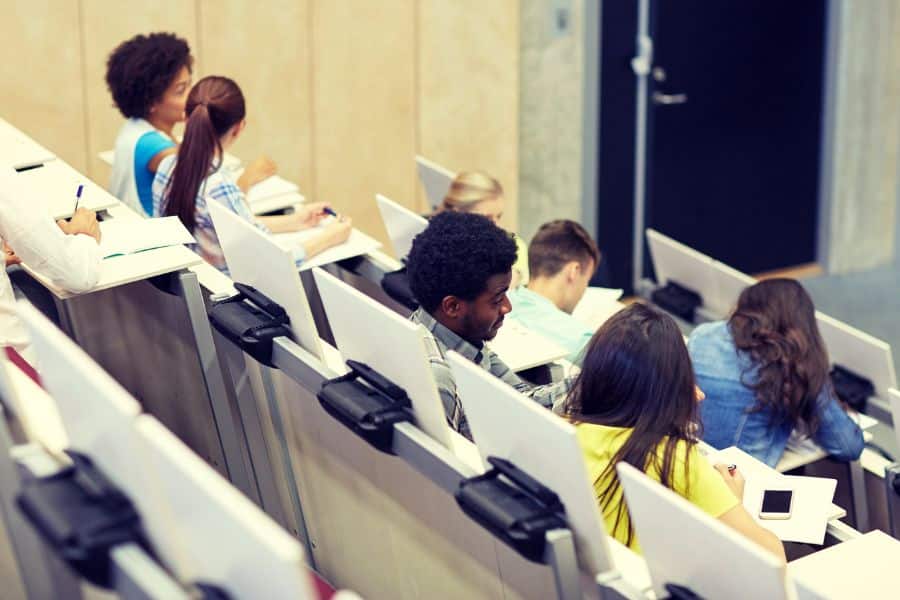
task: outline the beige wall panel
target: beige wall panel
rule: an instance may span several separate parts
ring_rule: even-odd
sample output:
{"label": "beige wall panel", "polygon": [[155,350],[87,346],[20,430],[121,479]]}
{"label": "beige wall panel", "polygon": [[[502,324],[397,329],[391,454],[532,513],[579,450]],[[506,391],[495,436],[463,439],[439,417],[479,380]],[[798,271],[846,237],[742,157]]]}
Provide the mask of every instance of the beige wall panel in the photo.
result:
{"label": "beige wall panel", "polygon": [[[111,149],[124,118],[114,106],[105,82],[106,61],[110,52],[120,43],[137,34],[161,31],[172,32],[188,40],[195,58],[195,69],[200,66],[197,38],[197,3],[184,0],[158,0],[148,3],[135,4],[118,0],[81,0],[84,42],[84,70],[88,120],[87,133],[87,175],[103,185],[108,184],[109,168],[96,157],[98,152]],[[66,1],[55,5],[69,5]]]}
{"label": "beige wall panel", "polygon": [[86,165],[84,136],[85,128],[81,49],[82,37],[79,26],[79,6],[78,2],[46,0],[2,0],[2,46],[5,56],[0,65],[0,94],[3,98],[0,115],[78,169],[83,171]]}
{"label": "beige wall panel", "polygon": [[[419,15],[419,91],[419,153],[455,171],[476,169],[485,170],[497,178],[506,189],[507,207],[503,225],[513,230],[517,227],[518,164],[519,30],[519,0],[461,0],[450,2],[443,0],[421,0]],[[425,209],[425,201],[420,197],[419,209]]]}
{"label": "beige wall panel", "polygon": [[387,238],[374,201],[374,193],[381,193],[407,206],[413,206],[415,194],[415,177],[413,159],[415,151],[415,34],[415,3],[411,0],[386,0],[375,2],[364,0],[315,0],[312,8],[314,157],[316,200],[330,202],[353,217],[356,226],[384,242]]}
{"label": "beige wall panel", "polygon": [[200,0],[200,53],[203,57],[203,71],[197,75],[216,74],[232,78],[242,87],[247,103],[248,126],[231,151],[246,161],[266,153],[277,162],[281,175],[299,184],[304,194],[313,192],[310,123],[311,115],[309,19],[309,0],[273,0],[261,3],[250,3],[243,0]]}

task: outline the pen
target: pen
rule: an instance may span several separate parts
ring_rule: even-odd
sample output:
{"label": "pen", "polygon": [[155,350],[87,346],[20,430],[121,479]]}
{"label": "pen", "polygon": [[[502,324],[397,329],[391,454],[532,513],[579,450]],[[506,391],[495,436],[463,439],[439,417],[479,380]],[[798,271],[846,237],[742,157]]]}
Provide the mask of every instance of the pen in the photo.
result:
{"label": "pen", "polygon": [[77,189],[76,196],[76,201],[75,206],[73,212],[73,216],[76,211],[77,211],[80,198],[82,194],[83,188],[83,184],[79,184]]}
{"label": "pen", "polygon": [[329,207],[324,207],[323,210],[324,213],[331,216],[337,217],[338,215],[334,210]]}

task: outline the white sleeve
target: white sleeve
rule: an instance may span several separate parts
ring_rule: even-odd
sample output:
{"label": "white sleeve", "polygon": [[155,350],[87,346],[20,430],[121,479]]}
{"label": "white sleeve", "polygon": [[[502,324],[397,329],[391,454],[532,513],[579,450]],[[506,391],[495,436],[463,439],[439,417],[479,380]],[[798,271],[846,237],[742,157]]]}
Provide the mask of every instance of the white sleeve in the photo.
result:
{"label": "white sleeve", "polygon": [[30,197],[26,189],[15,180],[15,174],[5,170],[0,176],[0,236],[31,269],[49,279],[56,285],[72,292],[83,292],[92,289],[100,278],[101,256],[98,243],[91,237],[83,234],[65,235],[45,210],[42,199]]}

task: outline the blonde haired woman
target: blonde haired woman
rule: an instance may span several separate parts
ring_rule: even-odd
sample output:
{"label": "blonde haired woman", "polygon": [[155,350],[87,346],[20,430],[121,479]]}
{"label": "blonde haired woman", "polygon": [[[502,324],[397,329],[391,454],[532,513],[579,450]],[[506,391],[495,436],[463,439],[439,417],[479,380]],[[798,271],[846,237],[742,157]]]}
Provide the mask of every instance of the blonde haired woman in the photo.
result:
{"label": "blonde haired woman", "polygon": [[[482,171],[465,171],[459,173],[453,181],[444,199],[437,208],[436,213],[451,211],[479,214],[488,218],[498,226],[505,207],[505,200],[502,185],[495,179]],[[527,246],[519,236],[512,233],[517,249],[517,260],[513,267],[512,288],[527,284],[529,279]]]}

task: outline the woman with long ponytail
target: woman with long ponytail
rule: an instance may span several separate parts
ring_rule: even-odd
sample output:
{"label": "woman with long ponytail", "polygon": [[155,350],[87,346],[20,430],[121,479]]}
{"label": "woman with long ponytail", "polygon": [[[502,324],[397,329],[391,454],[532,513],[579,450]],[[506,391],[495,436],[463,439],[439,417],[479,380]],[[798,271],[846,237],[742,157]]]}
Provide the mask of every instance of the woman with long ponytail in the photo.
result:
{"label": "woman with long ponytail", "polygon": [[[228,270],[206,203],[216,200],[265,231],[277,233],[300,230],[315,226],[327,216],[327,203],[304,204],[291,214],[265,217],[254,217],[248,207],[242,188],[228,170],[221,167],[224,153],[236,140],[246,125],[244,96],[236,83],[227,77],[209,76],[198,81],[190,91],[185,110],[187,116],[184,137],[176,155],[168,157],[160,164],[153,183],[154,216],[177,216],[198,242],[194,248],[207,262],[224,271]],[[346,241],[352,229],[349,219],[340,219],[325,228],[295,251],[295,258],[299,261]],[[260,171],[260,165],[253,165],[254,170]]]}
{"label": "woman with long ponytail", "polygon": [[795,429],[811,437],[832,456],[841,460],[853,460],[859,457],[864,445],[862,432],[840,405],[829,379],[829,359],[817,325],[813,301],[799,283],[789,279],[769,279],[746,288],[739,297],[736,308],[728,320],[700,325],[692,332],[688,346],[700,386],[707,396],[701,410],[706,442],[718,448],[734,445],[774,467],[782,457],[789,437]]}

